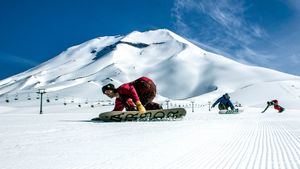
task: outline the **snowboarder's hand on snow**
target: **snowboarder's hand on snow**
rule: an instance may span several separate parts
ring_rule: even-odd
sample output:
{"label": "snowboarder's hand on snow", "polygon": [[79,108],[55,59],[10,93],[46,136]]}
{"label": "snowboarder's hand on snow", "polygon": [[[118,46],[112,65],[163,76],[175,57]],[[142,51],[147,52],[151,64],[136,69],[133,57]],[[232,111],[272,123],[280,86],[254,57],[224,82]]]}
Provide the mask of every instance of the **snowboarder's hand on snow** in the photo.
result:
{"label": "snowboarder's hand on snow", "polygon": [[129,100],[128,98],[126,102],[129,107],[136,107],[136,106],[131,98],[129,98]]}
{"label": "snowboarder's hand on snow", "polygon": [[136,104],[137,108],[140,113],[145,113],[146,111],[146,110],[143,105],[142,105],[140,101],[137,101]]}

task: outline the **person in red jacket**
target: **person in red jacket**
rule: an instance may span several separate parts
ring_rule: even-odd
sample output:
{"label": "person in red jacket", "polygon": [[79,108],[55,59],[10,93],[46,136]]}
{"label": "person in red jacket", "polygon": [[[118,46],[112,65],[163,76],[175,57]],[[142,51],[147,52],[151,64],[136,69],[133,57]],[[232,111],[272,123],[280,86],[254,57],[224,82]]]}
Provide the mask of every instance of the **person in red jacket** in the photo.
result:
{"label": "person in red jacket", "polygon": [[274,99],[275,100],[267,101],[267,108],[266,106],[265,111],[264,109],[262,113],[264,113],[268,108],[268,107],[273,105],[274,107],[274,109],[278,110],[279,113],[283,112],[285,109],[278,104],[278,100]]}
{"label": "person in red jacket", "polygon": [[102,87],[102,92],[109,97],[112,98],[116,97],[115,104],[113,111],[121,111],[125,108],[128,111],[133,111],[137,110],[141,113],[145,113],[147,109],[148,110],[162,109],[162,107],[157,103],[153,102],[154,97],[155,99],[156,93],[156,86],[152,80],[146,77],[142,77],[128,83],[126,83],[117,88],[112,84],[108,84]]}
{"label": "person in red jacket", "polygon": [[278,100],[274,99],[276,100],[273,100],[267,103],[270,105],[274,105],[274,109],[278,110],[279,112],[280,113],[284,111],[284,108],[282,107],[278,104]]}

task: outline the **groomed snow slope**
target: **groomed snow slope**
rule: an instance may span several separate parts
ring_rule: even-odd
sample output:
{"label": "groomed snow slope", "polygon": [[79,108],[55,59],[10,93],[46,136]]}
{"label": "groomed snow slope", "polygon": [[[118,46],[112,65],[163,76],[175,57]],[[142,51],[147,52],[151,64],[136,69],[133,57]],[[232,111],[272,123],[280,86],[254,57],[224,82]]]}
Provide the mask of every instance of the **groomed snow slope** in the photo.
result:
{"label": "groomed snow slope", "polygon": [[[277,113],[274,109],[269,109],[264,115],[259,112],[263,109],[251,108],[245,108],[244,113],[232,115],[220,115],[214,110],[209,112],[207,106],[192,112],[190,108],[186,117],[182,121],[148,122],[104,123],[88,121],[99,113],[94,109],[86,108],[81,109],[59,106],[47,106],[44,115],[39,115],[34,107],[24,109],[12,110],[1,107],[3,111],[0,115],[0,160],[2,169],[113,169],[117,168],[128,169],[178,169],[187,168],[191,169],[208,168],[260,168],[273,169],[286,168],[295,169],[300,167],[300,140],[299,123],[300,117],[299,110],[288,110],[281,114]],[[108,110],[112,107],[102,107],[101,111]]]}

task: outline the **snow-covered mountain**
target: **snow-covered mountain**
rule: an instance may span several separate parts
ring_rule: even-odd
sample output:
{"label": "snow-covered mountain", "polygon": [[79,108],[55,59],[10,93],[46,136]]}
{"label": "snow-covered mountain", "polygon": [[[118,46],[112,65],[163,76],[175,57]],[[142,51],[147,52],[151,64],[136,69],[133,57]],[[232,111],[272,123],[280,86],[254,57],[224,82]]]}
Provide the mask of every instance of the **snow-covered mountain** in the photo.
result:
{"label": "snow-covered mountain", "polygon": [[[9,78],[0,81],[0,94],[3,98],[11,96],[16,97],[35,95],[36,89],[46,89],[47,97],[59,97],[67,99],[73,98],[78,99],[102,100],[107,98],[102,95],[101,90],[101,86],[110,82],[119,85],[122,83],[131,81],[141,76],[147,76],[153,79],[157,85],[159,95],[158,99],[168,98],[173,99],[214,99],[221,94],[226,92],[231,93],[234,99],[249,105],[260,105],[267,99],[278,97],[283,100],[291,100],[295,97],[294,101],[299,102],[299,95],[294,92],[295,86],[300,86],[300,82],[299,77],[264,68],[245,65],[216,54],[206,51],[196,46],[190,42],[170,31],[165,29],[153,30],[155,31],[139,32],[135,31],[125,36],[109,36],[96,38],[79,45],[71,47],[52,59],[38,66],[27,71]],[[292,89],[292,95],[285,95],[286,91]],[[259,100],[254,96],[260,95]]]}

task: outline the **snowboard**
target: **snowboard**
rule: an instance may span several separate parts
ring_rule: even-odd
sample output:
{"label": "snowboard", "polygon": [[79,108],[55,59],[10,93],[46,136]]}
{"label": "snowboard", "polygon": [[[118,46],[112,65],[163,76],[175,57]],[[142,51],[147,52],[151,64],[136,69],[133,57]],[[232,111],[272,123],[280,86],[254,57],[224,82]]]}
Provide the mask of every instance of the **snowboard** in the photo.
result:
{"label": "snowboard", "polygon": [[268,103],[267,107],[260,113],[263,113],[268,109],[270,105]]}
{"label": "snowboard", "polygon": [[[267,107],[260,113],[264,113],[270,106],[268,103]],[[280,107],[282,108],[282,111],[278,111],[278,113],[282,113],[284,110],[285,112],[285,108]]]}
{"label": "snowboard", "polygon": [[180,119],[186,115],[186,110],[183,108],[174,108],[172,109],[167,109],[151,110],[147,110],[145,113],[141,114],[140,115],[138,111],[124,111],[126,112],[120,111],[116,111],[106,112],[99,114],[99,118],[97,119],[106,122],[116,122],[135,121],[151,121]]}
{"label": "snowboard", "polygon": [[219,114],[237,114],[242,111],[238,110],[240,109],[237,109],[233,110],[221,110],[220,109]]}

